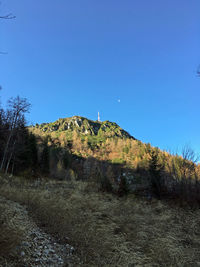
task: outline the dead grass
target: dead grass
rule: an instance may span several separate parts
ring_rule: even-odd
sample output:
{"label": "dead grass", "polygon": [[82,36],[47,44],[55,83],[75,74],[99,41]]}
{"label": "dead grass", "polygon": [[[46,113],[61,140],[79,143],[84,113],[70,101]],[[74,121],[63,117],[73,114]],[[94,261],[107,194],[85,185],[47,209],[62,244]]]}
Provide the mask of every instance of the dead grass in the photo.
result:
{"label": "dead grass", "polygon": [[0,204],[0,266],[10,266],[12,265],[10,261],[11,258],[12,262],[17,260],[18,256],[15,250],[17,246],[21,243],[23,236],[23,232],[21,228],[15,226],[12,220],[14,215],[12,211],[7,206],[5,201],[1,199]]}
{"label": "dead grass", "polygon": [[15,182],[15,187],[10,184],[4,184],[0,190],[0,194],[12,200],[18,201],[22,204],[26,204],[40,225],[44,227],[47,231],[53,234],[62,242],[67,242],[75,247],[75,254],[80,258],[80,265],[93,266],[197,266],[200,264],[200,210],[183,209],[155,200],[150,203],[143,199],[130,195],[126,198],[117,198],[109,194],[96,192],[94,185],[82,182],[61,183],[53,182],[43,183],[34,187],[31,182],[28,186],[28,182],[24,188],[17,187]]}

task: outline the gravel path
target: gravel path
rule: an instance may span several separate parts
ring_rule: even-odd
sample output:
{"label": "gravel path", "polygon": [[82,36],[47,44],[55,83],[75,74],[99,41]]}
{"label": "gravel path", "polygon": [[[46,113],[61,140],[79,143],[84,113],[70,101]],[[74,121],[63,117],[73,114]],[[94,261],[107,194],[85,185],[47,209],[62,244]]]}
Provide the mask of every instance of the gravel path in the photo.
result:
{"label": "gravel path", "polygon": [[62,245],[56,242],[54,238],[50,235],[46,233],[40,228],[36,224],[28,213],[26,207],[15,202],[6,199],[0,196],[0,201],[6,208],[7,217],[12,218],[12,224],[17,228],[22,229],[25,234],[25,237],[21,245],[16,248],[16,252],[19,257],[20,261],[16,266],[28,267],[33,266],[50,266],[54,267],[59,266],[72,266],[70,263],[70,258],[73,254],[74,248],[68,244]]}

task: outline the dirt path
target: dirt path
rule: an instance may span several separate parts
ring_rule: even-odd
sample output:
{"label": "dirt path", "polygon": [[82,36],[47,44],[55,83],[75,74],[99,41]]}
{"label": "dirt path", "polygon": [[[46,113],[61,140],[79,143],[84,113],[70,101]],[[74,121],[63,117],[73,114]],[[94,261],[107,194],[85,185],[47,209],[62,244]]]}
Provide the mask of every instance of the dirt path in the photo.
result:
{"label": "dirt path", "polygon": [[16,265],[14,264],[13,266],[21,266],[25,267],[36,266],[70,266],[70,257],[74,251],[73,247],[67,244],[64,245],[58,244],[52,236],[46,233],[40,228],[38,227],[29,214],[25,206],[19,205],[21,204],[6,199],[0,196],[0,203],[4,205],[7,215],[12,221],[12,225],[16,228],[23,229],[25,236],[21,245],[16,248],[16,252],[19,257],[20,262]]}

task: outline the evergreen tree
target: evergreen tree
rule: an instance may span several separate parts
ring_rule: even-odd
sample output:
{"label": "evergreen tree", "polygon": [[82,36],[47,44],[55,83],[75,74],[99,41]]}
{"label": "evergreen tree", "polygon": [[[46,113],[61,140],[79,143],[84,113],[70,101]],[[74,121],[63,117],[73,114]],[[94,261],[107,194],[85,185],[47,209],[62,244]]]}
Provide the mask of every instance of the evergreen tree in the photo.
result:
{"label": "evergreen tree", "polygon": [[32,169],[36,169],[37,167],[38,160],[38,156],[37,145],[35,136],[31,133],[29,134],[28,143],[28,147],[30,162],[30,166]]}
{"label": "evergreen tree", "polygon": [[123,174],[120,178],[119,186],[118,191],[118,195],[121,197],[127,194],[128,194],[129,190],[129,188],[126,177],[123,176]]}
{"label": "evergreen tree", "polygon": [[160,199],[161,199],[162,192],[164,188],[164,184],[163,182],[162,175],[161,173],[163,168],[162,167],[159,163],[158,155],[158,151],[152,150],[150,153],[149,169],[150,177],[150,187],[153,194],[155,196]]}
{"label": "evergreen tree", "polygon": [[45,139],[43,145],[43,150],[41,156],[40,165],[41,173],[44,175],[48,175],[50,170],[50,159],[49,152],[48,141],[49,140]]}
{"label": "evergreen tree", "polygon": [[69,152],[67,151],[65,151],[62,158],[63,167],[66,169],[69,168],[71,159],[70,158]]}

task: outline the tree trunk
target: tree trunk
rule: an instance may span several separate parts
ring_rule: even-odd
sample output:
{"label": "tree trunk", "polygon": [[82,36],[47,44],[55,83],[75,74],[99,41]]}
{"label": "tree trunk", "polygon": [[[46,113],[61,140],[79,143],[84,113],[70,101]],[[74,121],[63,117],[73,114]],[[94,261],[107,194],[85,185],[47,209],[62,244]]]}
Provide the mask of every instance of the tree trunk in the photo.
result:
{"label": "tree trunk", "polygon": [[14,152],[14,148],[16,143],[16,139],[13,144],[13,146],[11,150],[10,156],[7,162],[5,173],[7,174],[10,163],[11,160]]}
{"label": "tree trunk", "polygon": [[7,174],[10,163],[11,160],[13,155],[13,152],[11,152],[10,156],[7,162],[5,173],[6,174]]}

